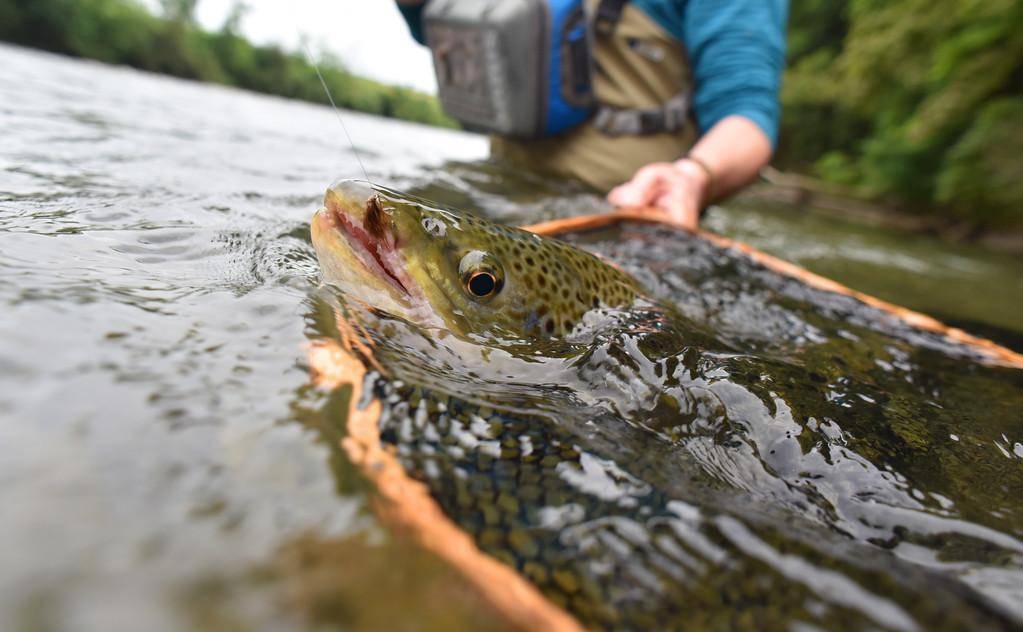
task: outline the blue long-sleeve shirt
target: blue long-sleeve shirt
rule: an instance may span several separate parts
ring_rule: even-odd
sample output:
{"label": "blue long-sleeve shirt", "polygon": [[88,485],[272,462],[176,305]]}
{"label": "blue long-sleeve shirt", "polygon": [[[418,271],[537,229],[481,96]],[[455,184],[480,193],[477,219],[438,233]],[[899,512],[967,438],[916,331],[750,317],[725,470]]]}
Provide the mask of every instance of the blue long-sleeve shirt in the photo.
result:
{"label": "blue long-sleeve shirt", "polygon": [[[698,125],[702,133],[727,116],[740,115],[754,122],[776,144],[780,117],[779,91],[786,49],[785,34],[789,0],[634,0],[633,4],[644,12],[685,45],[690,59],[695,85],[693,107]],[[423,4],[411,6],[398,5],[415,39],[424,44],[421,19]]]}

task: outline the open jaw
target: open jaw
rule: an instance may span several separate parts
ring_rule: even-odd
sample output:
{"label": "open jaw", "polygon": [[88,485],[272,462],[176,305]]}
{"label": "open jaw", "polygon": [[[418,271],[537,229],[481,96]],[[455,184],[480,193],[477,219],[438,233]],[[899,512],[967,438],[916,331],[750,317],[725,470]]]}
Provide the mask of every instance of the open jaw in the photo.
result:
{"label": "open jaw", "polygon": [[[344,211],[339,205],[331,204],[327,207],[338,231],[367,270],[387,282],[402,296],[412,296],[413,283],[405,268],[402,257],[397,249],[397,242],[393,232],[386,229],[374,214],[381,213],[376,198],[372,198],[367,204],[366,215],[361,220]],[[375,226],[367,227],[367,220],[373,220]]]}

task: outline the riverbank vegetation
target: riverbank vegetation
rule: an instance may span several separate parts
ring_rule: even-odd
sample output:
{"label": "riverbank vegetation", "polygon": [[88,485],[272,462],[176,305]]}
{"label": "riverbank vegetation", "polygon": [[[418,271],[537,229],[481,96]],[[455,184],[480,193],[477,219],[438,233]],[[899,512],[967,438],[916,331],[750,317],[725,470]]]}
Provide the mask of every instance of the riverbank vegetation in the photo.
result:
{"label": "riverbank vegetation", "polygon": [[776,163],[783,168],[812,174],[866,198],[887,202],[905,210],[933,215],[980,229],[1023,228],[1023,4],[1017,0],[799,0],[792,3],[789,45],[789,66],[783,91],[784,129]]}
{"label": "riverbank vegetation", "polygon": [[[782,95],[784,110],[782,140],[774,163],[783,170],[809,175],[829,191],[856,196],[970,230],[1023,230],[1023,4],[1017,0],[792,0],[789,36],[789,64]],[[0,0],[0,39],[54,51],[194,79],[217,82],[266,93],[324,103],[328,102],[313,68],[301,54],[250,43],[239,35],[242,3],[217,32],[198,28],[193,18],[197,0],[162,0],[163,15],[154,15],[135,0]],[[455,126],[432,96],[362,78],[346,71],[340,60],[328,58],[323,65],[325,79],[341,107],[436,125]]]}
{"label": "riverbank vegetation", "polygon": [[[206,31],[194,23],[196,0],[162,0],[163,15],[156,15],[134,0],[0,0],[0,39],[19,44],[185,78],[219,83],[260,92],[321,103],[329,102],[314,69],[301,52],[287,52],[276,46],[254,45],[239,35],[239,25],[244,13],[244,5],[239,2],[220,30]],[[339,106],[373,114],[453,128],[454,122],[444,115],[435,97],[408,88],[392,86],[358,76],[346,70],[339,59],[326,57],[321,62],[322,75]]]}

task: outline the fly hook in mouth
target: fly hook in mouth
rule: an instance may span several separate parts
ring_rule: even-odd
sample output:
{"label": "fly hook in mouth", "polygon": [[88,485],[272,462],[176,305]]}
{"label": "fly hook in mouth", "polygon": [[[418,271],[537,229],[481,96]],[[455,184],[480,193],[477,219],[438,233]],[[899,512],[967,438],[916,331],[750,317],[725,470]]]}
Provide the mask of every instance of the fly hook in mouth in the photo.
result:
{"label": "fly hook in mouth", "polygon": [[403,274],[396,259],[396,236],[387,231],[387,217],[380,205],[378,198],[374,195],[367,200],[363,220],[360,225],[357,220],[348,214],[338,205],[328,205],[338,226],[349,242],[359,254],[363,262],[386,278],[407,295],[410,294],[407,284],[402,281]]}
{"label": "fly hook in mouth", "polygon": [[367,199],[364,226],[367,232],[372,236],[378,239],[384,239],[386,227],[386,215],[381,206],[377,195],[373,195]]}

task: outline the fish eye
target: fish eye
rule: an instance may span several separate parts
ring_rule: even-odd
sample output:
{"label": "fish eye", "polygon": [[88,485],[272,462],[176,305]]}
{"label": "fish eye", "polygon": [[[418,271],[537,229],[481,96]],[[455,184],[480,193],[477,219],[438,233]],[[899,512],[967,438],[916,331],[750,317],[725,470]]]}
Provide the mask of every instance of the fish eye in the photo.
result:
{"label": "fish eye", "polygon": [[498,294],[503,286],[503,272],[500,265],[492,255],[481,251],[475,250],[464,255],[459,265],[459,273],[463,287],[470,296],[477,300],[484,300],[489,299]]}
{"label": "fish eye", "polygon": [[467,283],[467,287],[472,294],[479,297],[484,297],[488,296],[494,292],[497,286],[497,282],[496,278],[492,273],[481,271],[473,274]]}

